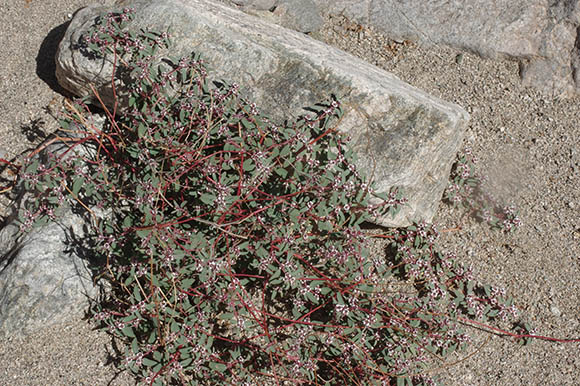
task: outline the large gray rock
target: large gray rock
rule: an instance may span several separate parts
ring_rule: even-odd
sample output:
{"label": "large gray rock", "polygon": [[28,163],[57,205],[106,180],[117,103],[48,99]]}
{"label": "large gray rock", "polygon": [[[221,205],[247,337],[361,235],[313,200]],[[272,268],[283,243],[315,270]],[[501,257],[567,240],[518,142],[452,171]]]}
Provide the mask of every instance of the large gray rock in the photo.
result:
{"label": "large gray rock", "polygon": [[311,0],[278,0],[275,7],[272,12],[274,22],[283,26],[300,32],[307,33],[318,31],[324,25],[324,21],[320,13],[316,4]]}
{"label": "large gray rock", "polygon": [[264,10],[268,11],[275,7],[278,0],[232,0],[233,4],[245,7],[249,9],[260,10]]}
{"label": "large gray rock", "polygon": [[521,66],[521,74],[523,81],[553,95],[569,96],[580,92],[580,0],[463,0],[459,1],[417,0],[314,0],[320,10],[326,14],[342,15],[363,25],[371,25],[394,39],[418,40],[425,44],[438,44],[452,46],[490,58],[507,57],[519,59]]}
{"label": "large gray rock", "polygon": [[73,228],[78,236],[82,234],[82,219],[70,214],[59,223],[52,223],[44,227],[35,229],[24,238],[17,239],[18,226],[14,223],[9,224],[0,231],[0,316],[0,338],[11,336],[30,334],[43,327],[71,320],[82,315],[88,310],[90,299],[98,295],[98,289],[93,284],[90,273],[87,268],[87,260],[83,259],[72,249],[69,231]]}
{"label": "large gray rock", "polygon": [[[352,144],[359,155],[358,167],[373,178],[379,191],[386,192],[395,186],[402,189],[410,202],[395,218],[381,218],[376,221],[384,226],[407,226],[413,221],[432,219],[446,185],[451,164],[462,142],[468,114],[458,106],[438,99],[406,84],[393,75],[339,50],[330,47],[299,33],[289,30],[208,0],[143,0],[133,3],[121,2],[136,9],[136,15],[128,28],[137,31],[142,28],[163,31],[171,27],[173,42],[170,55],[188,55],[193,51],[201,54],[212,69],[213,76],[241,84],[244,96],[256,102],[263,112],[276,120],[295,117],[304,113],[303,108],[337,95],[346,113],[338,128],[352,137]],[[91,95],[89,84],[93,84],[106,104],[113,105],[110,80],[112,72],[111,58],[97,60],[86,56],[79,48],[81,37],[93,24],[96,16],[107,9],[89,6],[76,13],[60,45],[57,57],[57,78],[62,86],[77,95]]]}
{"label": "large gray rock", "polygon": [[324,21],[316,3],[312,0],[214,0],[234,7],[238,6],[243,11],[249,14],[254,15],[287,28],[295,30],[299,32],[308,33],[320,30],[324,26]]}

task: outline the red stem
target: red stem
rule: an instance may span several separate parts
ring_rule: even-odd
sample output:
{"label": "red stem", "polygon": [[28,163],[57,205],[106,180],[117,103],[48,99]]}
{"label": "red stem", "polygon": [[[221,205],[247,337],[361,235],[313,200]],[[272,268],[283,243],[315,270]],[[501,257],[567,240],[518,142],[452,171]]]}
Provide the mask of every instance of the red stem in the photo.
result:
{"label": "red stem", "polygon": [[486,324],[462,317],[458,317],[458,320],[468,324],[474,324],[481,327],[495,331],[504,335],[507,335],[518,339],[523,338],[530,338],[561,343],[575,343],[580,342],[580,338],[578,339],[562,339],[531,334],[517,334],[506,331]]}

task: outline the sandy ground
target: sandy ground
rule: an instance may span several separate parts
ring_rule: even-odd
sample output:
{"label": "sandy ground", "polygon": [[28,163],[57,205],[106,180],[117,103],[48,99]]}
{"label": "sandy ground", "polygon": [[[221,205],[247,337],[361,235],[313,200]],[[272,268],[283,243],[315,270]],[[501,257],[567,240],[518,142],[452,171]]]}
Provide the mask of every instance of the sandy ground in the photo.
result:
{"label": "sandy ground", "polygon": [[[395,74],[405,81],[436,96],[463,106],[471,115],[466,142],[478,157],[481,170],[488,175],[493,193],[518,207],[524,225],[512,235],[494,231],[466,216],[465,212],[442,204],[435,220],[440,229],[458,229],[443,233],[441,242],[447,250],[455,251],[465,265],[471,265],[480,281],[505,288],[540,335],[562,338],[580,338],[580,156],[578,146],[580,139],[580,98],[561,99],[556,95],[543,95],[520,84],[517,63],[506,60],[489,61],[466,53],[458,64],[457,51],[442,47],[423,47],[412,44],[395,44],[372,30],[356,28],[344,19],[334,18],[316,37],[362,58]],[[53,55],[69,15],[91,0],[0,0],[0,157],[9,159],[34,146],[57,126],[47,110],[62,95],[54,77]],[[130,385],[135,383],[128,374],[115,371],[112,355],[115,350],[106,334],[94,330],[86,320],[74,317],[70,323],[49,327],[31,336],[0,341],[0,385]],[[562,344],[538,341],[523,349],[509,339],[470,329],[475,343],[468,352],[450,360],[460,362],[452,366],[441,364],[437,369],[446,385],[580,385],[580,344],[574,343]]]}

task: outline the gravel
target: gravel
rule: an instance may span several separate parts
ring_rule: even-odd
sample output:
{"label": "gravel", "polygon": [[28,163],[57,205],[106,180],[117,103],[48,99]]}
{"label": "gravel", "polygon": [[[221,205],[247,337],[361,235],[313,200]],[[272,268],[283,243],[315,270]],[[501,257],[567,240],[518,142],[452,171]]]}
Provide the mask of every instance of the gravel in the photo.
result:
{"label": "gravel", "polygon": [[[515,298],[524,318],[531,322],[537,334],[560,338],[580,338],[580,171],[579,138],[580,98],[562,99],[555,95],[544,95],[520,84],[518,63],[507,60],[486,60],[445,47],[429,47],[406,41],[393,42],[372,29],[361,27],[341,17],[334,17],[314,37],[345,50],[393,73],[405,81],[436,96],[463,106],[471,115],[466,142],[478,159],[480,170],[488,176],[490,192],[507,204],[512,203],[518,207],[523,226],[510,235],[494,231],[470,218],[465,212],[442,204],[435,220],[442,232],[441,243],[445,249],[455,252],[465,265],[471,265],[479,281],[502,287]],[[57,126],[49,112],[50,106],[62,98],[54,78],[53,56],[57,42],[71,13],[90,0],[0,0],[0,61],[0,154],[9,160],[36,145]],[[30,336],[0,341],[0,385],[129,385],[135,383],[127,373],[116,371],[112,357],[116,346],[105,333],[94,330],[87,320],[72,320],[67,324],[49,327]],[[528,347],[517,346],[512,340],[470,328],[474,341],[470,350],[434,367],[446,385],[577,385],[580,381],[580,344],[535,341]]]}

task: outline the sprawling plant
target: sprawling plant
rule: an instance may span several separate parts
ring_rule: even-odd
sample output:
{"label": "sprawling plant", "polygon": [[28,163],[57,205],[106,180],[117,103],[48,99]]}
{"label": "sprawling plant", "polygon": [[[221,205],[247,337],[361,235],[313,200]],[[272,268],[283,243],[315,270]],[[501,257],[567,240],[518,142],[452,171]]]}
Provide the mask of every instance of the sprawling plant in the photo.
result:
{"label": "sprawling plant", "polygon": [[[359,225],[375,216],[394,214],[403,202],[396,191],[381,195],[355,170],[354,155],[335,128],[342,110],[336,99],[312,107],[312,113],[280,127],[258,113],[256,105],[239,98],[236,84],[211,83],[199,56],[159,60],[157,50],[168,45],[168,35],[146,31],[136,34],[125,30],[132,13],[128,9],[99,17],[93,31],[84,37],[87,54],[114,59],[116,79],[126,80],[112,86],[124,91],[128,107],[108,106],[104,125],[91,123],[86,100],[70,104],[62,119],[61,148],[46,151],[45,163],[32,158],[20,177],[26,189],[36,191],[35,199],[20,213],[22,230],[57,217],[61,207],[76,208],[86,215],[93,252],[103,258],[96,274],[109,280],[111,290],[94,309],[94,315],[110,332],[126,341],[125,366],[149,384],[319,384],[324,385],[433,383],[426,367],[470,341],[457,323],[460,312],[483,318],[505,317],[516,311],[500,289],[476,286],[469,271],[460,266],[453,257],[436,251],[437,230],[424,223],[385,235],[391,243],[385,255],[369,253],[369,239]],[[380,206],[368,203],[371,196],[382,198]]]}

